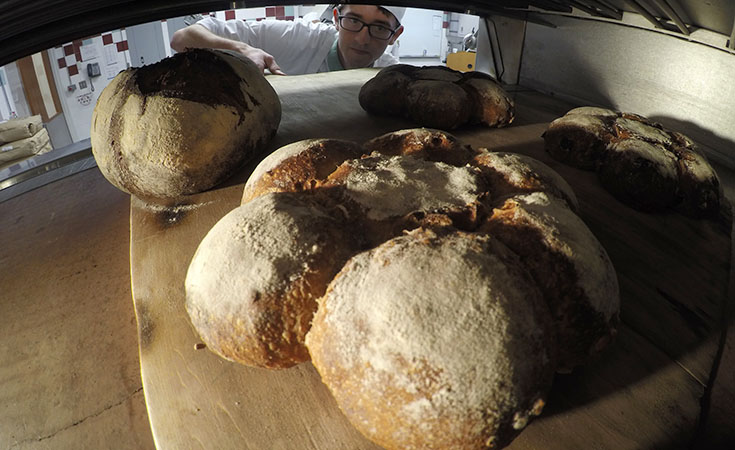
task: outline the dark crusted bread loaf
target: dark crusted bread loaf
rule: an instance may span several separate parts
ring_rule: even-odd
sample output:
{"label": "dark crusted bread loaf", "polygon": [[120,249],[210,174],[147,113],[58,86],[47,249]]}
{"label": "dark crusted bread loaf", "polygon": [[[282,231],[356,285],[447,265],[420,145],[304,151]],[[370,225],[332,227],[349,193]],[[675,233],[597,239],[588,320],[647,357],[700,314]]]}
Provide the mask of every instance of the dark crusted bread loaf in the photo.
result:
{"label": "dark crusted bread loaf", "polygon": [[366,111],[378,115],[404,116],[422,126],[450,130],[468,123],[478,123],[490,127],[500,127],[510,124],[513,119],[514,109],[513,102],[497,81],[488,75],[477,72],[462,73],[443,66],[433,66],[417,67],[400,64],[382,69],[376,76],[364,84],[359,95],[359,102]]}
{"label": "dark crusted bread loaf", "polygon": [[93,112],[91,131],[92,150],[97,163],[104,176],[119,189],[147,200],[173,199],[206,190],[221,182],[265,147],[277,130],[281,115],[281,106],[277,94],[251,61],[232,52],[198,49],[177,54],[152,65],[129,69],[118,74],[102,92]]}
{"label": "dark crusted bread loaf", "polygon": [[[616,275],[606,253],[574,211],[577,200],[567,183],[545,164],[527,157],[467,147],[445,132],[417,128],[380,136],[362,145],[329,139],[302,141],[282,148],[261,163],[246,184],[242,205],[223,218],[202,241],[187,274],[187,311],[207,346],[236,361],[263,367],[288,367],[309,357],[348,418],[369,438],[388,448],[477,448],[506,445],[543,406],[553,372],[585,363],[609,343],[618,320],[619,298]],[[304,339],[309,320],[316,310],[316,321]]]}
{"label": "dark crusted bread loaf", "polygon": [[620,201],[634,208],[644,211],[659,211],[672,207],[689,216],[714,218],[719,215],[722,203],[722,188],[714,170],[690,139],[680,133],[669,131],[661,125],[636,114],[622,113],[595,107],[582,107],[571,110],[565,115],[551,122],[544,136],[546,151],[556,159],[578,168],[597,171],[601,184]]}

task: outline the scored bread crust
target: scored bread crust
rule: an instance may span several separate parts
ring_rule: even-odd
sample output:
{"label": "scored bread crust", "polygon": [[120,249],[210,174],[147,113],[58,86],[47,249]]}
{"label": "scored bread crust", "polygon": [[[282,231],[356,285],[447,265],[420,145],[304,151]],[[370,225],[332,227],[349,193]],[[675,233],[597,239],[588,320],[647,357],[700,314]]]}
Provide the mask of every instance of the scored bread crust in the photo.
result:
{"label": "scored bread crust", "polygon": [[373,78],[367,81],[362,87],[358,97],[360,105],[369,113],[378,115],[403,116],[422,126],[450,130],[457,128],[466,124],[480,124],[490,127],[502,127],[511,123],[514,117],[514,103],[498,82],[488,75],[475,72],[462,73],[443,66],[432,66],[416,67],[403,64],[397,64],[383,69]]}
{"label": "scored bread crust", "polygon": [[261,161],[246,182],[241,203],[245,203],[268,192],[298,192],[318,188],[339,165],[346,160],[360,157],[364,152],[363,148],[354,142],[334,139],[312,139],[297,142],[284,146]]}
{"label": "scored bread crust", "polygon": [[[221,182],[265,147],[277,130],[281,116],[281,106],[277,94],[251,61],[232,53],[216,50],[197,49],[181,53],[151,65],[126,70],[118,74],[102,92],[93,112],[90,135],[94,157],[104,176],[119,189],[147,200],[174,199],[206,190]],[[212,84],[212,73],[216,73],[221,82]]]}

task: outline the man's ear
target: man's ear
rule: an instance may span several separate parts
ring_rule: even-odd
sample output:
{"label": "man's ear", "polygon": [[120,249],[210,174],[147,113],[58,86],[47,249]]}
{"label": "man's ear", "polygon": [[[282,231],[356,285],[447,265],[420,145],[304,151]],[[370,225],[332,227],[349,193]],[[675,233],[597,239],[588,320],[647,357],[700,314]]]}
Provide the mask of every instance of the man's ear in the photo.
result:
{"label": "man's ear", "polygon": [[404,27],[401,25],[396,31],[391,38],[388,45],[390,45],[394,44],[394,43],[402,33],[404,31]]}
{"label": "man's ear", "polygon": [[339,20],[338,15],[339,17],[339,12],[337,7],[333,8],[333,20],[336,27],[339,31]]}

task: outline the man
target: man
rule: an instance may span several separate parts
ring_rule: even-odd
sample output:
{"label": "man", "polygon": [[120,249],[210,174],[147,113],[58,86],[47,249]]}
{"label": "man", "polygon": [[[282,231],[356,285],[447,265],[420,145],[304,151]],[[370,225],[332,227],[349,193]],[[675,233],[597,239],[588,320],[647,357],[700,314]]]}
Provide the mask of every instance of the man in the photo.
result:
{"label": "man", "polygon": [[338,6],[332,10],[335,25],[298,20],[294,21],[269,20],[250,23],[240,20],[223,21],[210,17],[202,20],[193,25],[177,31],[172,38],[170,47],[179,52],[192,48],[215,48],[237,51],[252,60],[262,70],[268,69],[271,73],[279,75],[313,73],[367,67],[383,67],[398,63],[397,58],[385,52],[388,45],[392,45],[404,30],[400,23],[406,8],[386,6],[348,4]]}

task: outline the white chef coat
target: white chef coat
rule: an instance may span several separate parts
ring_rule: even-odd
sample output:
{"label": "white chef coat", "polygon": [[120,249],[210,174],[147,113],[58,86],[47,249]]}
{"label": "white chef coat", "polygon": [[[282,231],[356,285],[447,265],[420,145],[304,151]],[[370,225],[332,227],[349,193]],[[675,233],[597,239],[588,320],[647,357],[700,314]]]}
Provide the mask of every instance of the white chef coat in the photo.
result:
{"label": "white chef coat", "polygon": [[[292,21],[280,20],[266,20],[251,22],[247,22],[243,20],[229,20],[225,21],[212,17],[208,17],[196,22],[218,36],[247,43],[272,55],[277,63],[286,74],[290,75],[323,72],[342,68],[329,67],[327,62],[329,53],[337,39],[338,32],[334,26],[319,22],[315,23],[303,21],[298,19]],[[373,67],[385,67],[399,62],[396,57],[386,52],[374,62]]]}

